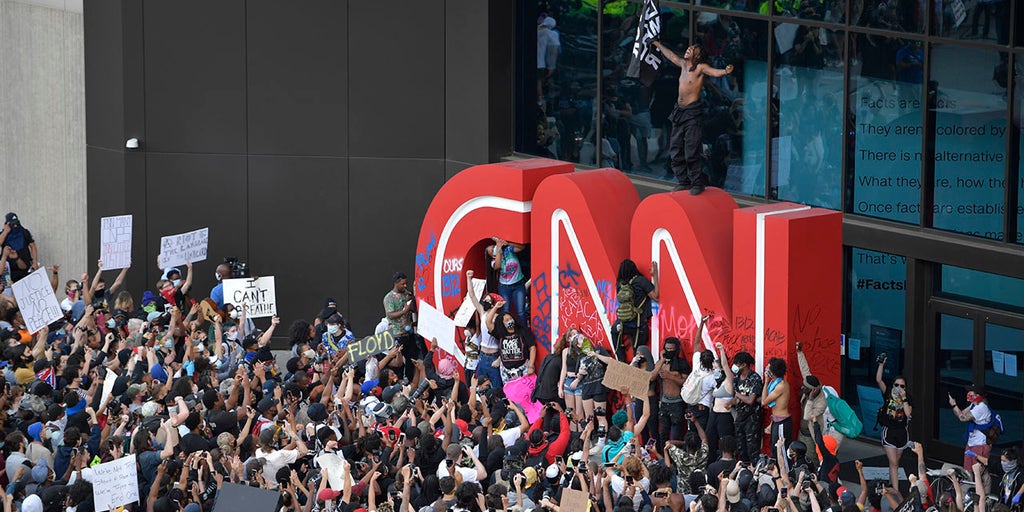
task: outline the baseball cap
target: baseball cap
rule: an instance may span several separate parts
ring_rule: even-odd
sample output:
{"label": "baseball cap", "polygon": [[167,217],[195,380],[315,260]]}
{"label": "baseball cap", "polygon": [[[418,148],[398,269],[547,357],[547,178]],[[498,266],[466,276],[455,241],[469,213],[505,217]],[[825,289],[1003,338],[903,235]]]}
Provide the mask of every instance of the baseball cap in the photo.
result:
{"label": "baseball cap", "polygon": [[258,402],[256,409],[260,414],[262,414],[272,407],[277,405],[279,402],[278,400],[270,396],[266,396]]}
{"label": "baseball cap", "polygon": [[463,436],[467,437],[472,437],[472,435],[468,428],[468,425],[466,421],[462,419],[455,420],[455,424],[461,432]]}

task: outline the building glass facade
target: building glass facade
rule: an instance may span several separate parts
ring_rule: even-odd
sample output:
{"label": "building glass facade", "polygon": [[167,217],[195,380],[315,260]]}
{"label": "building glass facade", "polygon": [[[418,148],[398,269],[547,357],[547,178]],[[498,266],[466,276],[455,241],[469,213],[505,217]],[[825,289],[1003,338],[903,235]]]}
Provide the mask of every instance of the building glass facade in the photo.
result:
{"label": "building glass facade", "polygon": [[[791,201],[846,212],[847,236],[844,331],[857,348],[844,358],[844,394],[871,427],[875,408],[874,360],[880,351],[900,355],[899,371],[930,402],[915,410],[914,435],[954,461],[962,429],[952,424],[945,390],[962,397],[967,381],[993,386],[1003,417],[1024,417],[1024,380],[1015,373],[1024,341],[1024,319],[1019,281],[1024,277],[1024,260],[1024,178],[1022,174],[1024,63],[1024,4],[1008,0],[970,0],[942,2],[919,0],[701,0],[675,2],[662,0],[661,42],[680,53],[691,43],[702,43],[715,67],[735,66],[732,76],[705,80],[704,165],[711,183],[732,193],[741,201]],[[533,69],[531,51],[519,56],[515,150],[600,167],[616,167],[629,174],[673,182],[668,163],[668,115],[675,103],[678,69],[668,63],[651,87],[625,77],[642,3],[638,0],[520,0],[518,26],[525,47],[558,56]],[[556,28],[535,28],[543,16],[554,17]],[[557,32],[558,50],[551,50],[552,38],[543,31]]]}

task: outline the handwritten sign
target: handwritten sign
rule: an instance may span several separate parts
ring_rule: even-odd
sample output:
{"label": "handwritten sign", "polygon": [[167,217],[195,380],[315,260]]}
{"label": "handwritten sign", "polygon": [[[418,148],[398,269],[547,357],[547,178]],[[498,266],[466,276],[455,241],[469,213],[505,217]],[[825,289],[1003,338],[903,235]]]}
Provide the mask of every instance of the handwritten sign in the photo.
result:
{"label": "handwritten sign", "polygon": [[127,268],[131,263],[132,225],[133,219],[132,215],[121,215],[123,216],[107,217],[101,218],[100,246],[101,250],[100,258],[103,263],[103,270],[109,270]]}
{"label": "handwritten sign", "polygon": [[340,457],[334,453],[324,453],[317,457],[316,461],[319,466],[327,471],[328,483],[331,489],[338,490],[343,490],[344,479],[347,475],[351,485],[354,485],[351,476],[346,473]]}
{"label": "handwritten sign", "polygon": [[[465,327],[476,310],[468,293],[456,313],[454,320],[456,326]],[[471,284],[472,294],[479,300],[486,286],[486,280],[473,278]]]}
{"label": "handwritten sign", "polygon": [[49,281],[45,267],[41,267],[13,284],[13,291],[27,328],[30,332],[35,333],[53,321],[63,318],[61,309]]}
{"label": "handwritten sign", "polygon": [[650,372],[629,365],[619,361],[610,361],[607,367],[602,383],[606,387],[613,390],[628,389],[630,394],[634,397],[639,398],[646,396],[649,388],[650,378]]}
{"label": "handwritten sign", "polygon": [[443,313],[422,300],[419,303],[417,323],[417,331],[424,339],[431,340],[436,339],[439,347],[456,358],[461,365],[465,366],[465,353],[455,344],[455,322]]}
{"label": "handwritten sign", "polygon": [[364,338],[358,342],[350,343],[347,348],[350,362],[358,362],[372,355],[389,351],[395,347],[396,341],[393,335],[388,330],[384,332]]}
{"label": "handwritten sign", "polygon": [[186,263],[204,261],[207,257],[209,231],[208,227],[190,232],[176,235],[161,237],[160,266],[164,268],[175,267]]}
{"label": "handwritten sign", "polygon": [[566,488],[562,488],[561,502],[558,509],[571,511],[586,512],[590,510],[590,499],[587,493],[577,490]]}
{"label": "handwritten sign", "polygon": [[277,315],[276,302],[276,293],[275,280],[273,276],[265,276],[257,279],[245,278],[223,280],[224,302],[233,304],[237,307],[244,306],[247,318],[258,318],[271,317]]}
{"label": "handwritten sign", "polygon": [[139,490],[137,476],[136,455],[131,454],[107,463],[100,464],[93,467],[94,475],[92,480],[94,503],[96,510],[111,510],[116,507],[133,503],[139,502]]}

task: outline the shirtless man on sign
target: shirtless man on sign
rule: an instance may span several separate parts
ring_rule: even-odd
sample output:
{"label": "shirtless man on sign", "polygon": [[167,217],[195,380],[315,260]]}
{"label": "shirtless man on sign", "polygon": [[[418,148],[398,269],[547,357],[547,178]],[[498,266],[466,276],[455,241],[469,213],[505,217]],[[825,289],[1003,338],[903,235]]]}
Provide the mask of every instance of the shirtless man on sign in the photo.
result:
{"label": "shirtless man on sign", "polygon": [[700,44],[691,45],[681,58],[659,41],[651,42],[673,63],[681,68],[679,80],[677,104],[669,118],[673,125],[670,143],[670,157],[671,167],[679,183],[675,190],[684,190],[689,189],[691,194],[697,195],[703,192],[708,183],[707,179],[703,172],[700,158],[702,143],[702,118],[704,111],[700,98],[705,76],[722,77],[732,73],[734,66],[728,65],[724,70],[712,67],[707,60],[707,53]]}

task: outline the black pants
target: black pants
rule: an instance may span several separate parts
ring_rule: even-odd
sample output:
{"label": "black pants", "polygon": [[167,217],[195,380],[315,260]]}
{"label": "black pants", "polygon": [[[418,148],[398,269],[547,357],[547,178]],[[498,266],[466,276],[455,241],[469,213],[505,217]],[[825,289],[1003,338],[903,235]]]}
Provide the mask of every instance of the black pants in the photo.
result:
{"label": "black pants", "polygon": [[706,432],[708,440],[709,456],[709,460],[716,460],[719,456],[718,452],[720,439],[725,436],[734,436],[735,432],[733,418],[730,412],[721,413],[711,410],[709,416]]}
{"label": "black pants", "polygon": [[753,413],[746,414],[742,412],[738,415],[735,425],[737,446],[737,451],[736,455],[738,459],[749,462],[753,462],[760,453],[761,449],[763,436],[761,411],[756,409]]}
{"label": "black pants", "polygon": [[[615,350],[616,358],[621,361],[628,362],[631,360],[626,358],[635,355],[636,347],[643,346],[648,346],[650,334],[649,327],[650,318],[643,318],[628,322],[616,322],[612,325],[611,332],[611,337]],[[631,348],[633,352],[627,353],[627,348]]]}
{"label": "black pants", "polygon": [[781,436],[784,440],[784,444],[788,448],[789,444],[796,439],[794,435],[793,417],[787,417],[780,420],[771,422],[771,449],[775,451],[775,446]]}
{"label": "black pants", "polygon": [[698,101],[683,107],[676,106],[669,117],[673,127],[670,142],[670,159],[671,167],[679,183],[685,185],[707,185],[707,180],[703,172],[700,158],[702,145],[703,133],[702,117],[704,112],[703,105]]}
{"label": "black pants", "polygon": [[680,399],[678,402],[660,402],[659,407],[659,441],[662,445],[666,442],[670,440],[682,441],[685,431],[686,421],[685,417],[686,403]]}

